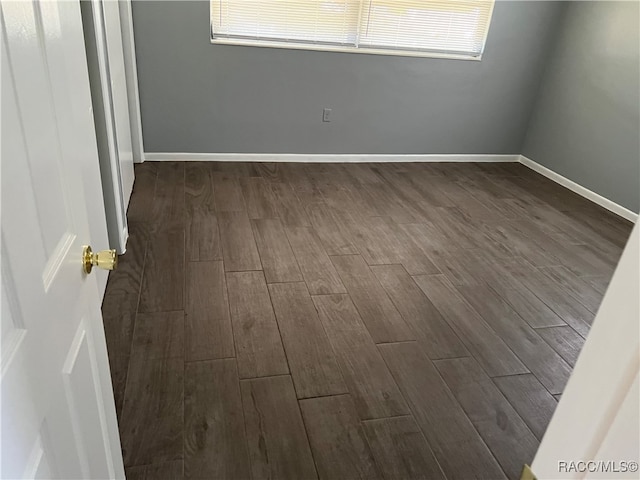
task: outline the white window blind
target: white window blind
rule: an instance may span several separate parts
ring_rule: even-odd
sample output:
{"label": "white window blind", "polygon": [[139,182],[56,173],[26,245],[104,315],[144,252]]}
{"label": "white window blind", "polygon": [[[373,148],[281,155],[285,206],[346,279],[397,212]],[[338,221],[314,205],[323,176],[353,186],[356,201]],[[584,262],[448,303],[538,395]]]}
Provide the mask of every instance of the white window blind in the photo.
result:
{"label": "white window blind", "polygon": [[365,52],[407,51],[436,53],[478,57],[482,54],[494,4],[494,0],[211,0],[211,25],[212,39],[227,42],[271,45],[344,47]]}

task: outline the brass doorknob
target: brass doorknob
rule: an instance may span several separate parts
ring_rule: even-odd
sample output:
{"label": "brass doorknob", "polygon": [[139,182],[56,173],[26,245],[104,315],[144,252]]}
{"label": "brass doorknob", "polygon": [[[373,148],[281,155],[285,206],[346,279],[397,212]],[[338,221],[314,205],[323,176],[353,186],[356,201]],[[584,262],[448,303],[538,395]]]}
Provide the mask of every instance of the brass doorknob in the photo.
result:
{"label": "brass doorknob", "polygon": [[88,274],[91,273],[93,267],[95,266],[101,269],[108,270],[113,270],[117,267],[118,257],[115,249],[107,250],[102,250],[94,254],[90,246],[83,246],[83,255],[82,260],[84,272]]}

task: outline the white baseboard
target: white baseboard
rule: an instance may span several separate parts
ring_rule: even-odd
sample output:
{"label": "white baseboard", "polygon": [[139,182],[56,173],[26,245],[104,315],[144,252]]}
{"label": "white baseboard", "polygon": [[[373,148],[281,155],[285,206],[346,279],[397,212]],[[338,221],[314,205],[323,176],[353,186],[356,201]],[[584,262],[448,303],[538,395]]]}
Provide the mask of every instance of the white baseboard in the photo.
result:
{"label": "white baseboard", "polygon": [[145,152],[145,161],[207,161],[230,162],[288,162],[311,163],[362,163],[391,162],[519,162],[519,154],[500,154],[496,155],[484,154],[373,154],[292,154],[212,153],[167,153]]}
{"label": "white baseboard", "polygon": [[610,211],[634,223],[638,220],[638,214],[588,189],[542,165],[520,154],[519,159],[520,163],[563,186]]}

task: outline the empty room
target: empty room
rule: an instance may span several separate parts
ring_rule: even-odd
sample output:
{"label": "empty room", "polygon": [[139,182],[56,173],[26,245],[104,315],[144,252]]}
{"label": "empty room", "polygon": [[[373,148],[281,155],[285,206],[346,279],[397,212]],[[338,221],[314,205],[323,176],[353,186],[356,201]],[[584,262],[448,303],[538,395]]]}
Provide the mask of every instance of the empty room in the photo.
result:
{"label": "empty room", "polygon": [[173,480],[532,479],[637,479],[640,456],[640,233],[636,224],[640,207],[640,1],[402,0],[0,0],[2,33],[1,104],[2,288],[0,478]]}

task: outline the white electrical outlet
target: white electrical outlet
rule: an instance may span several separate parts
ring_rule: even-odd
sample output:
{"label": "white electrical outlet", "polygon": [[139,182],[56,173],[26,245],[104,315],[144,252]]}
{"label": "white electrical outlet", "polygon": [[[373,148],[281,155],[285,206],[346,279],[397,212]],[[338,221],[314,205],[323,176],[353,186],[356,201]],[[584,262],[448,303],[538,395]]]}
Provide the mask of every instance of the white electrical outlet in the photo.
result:
{"label": "white electrical outlet", "polygon": [[331,120],[331,114],[332,110],[329,108],[324,108],[323,111],[323,122],[330,122]]}

